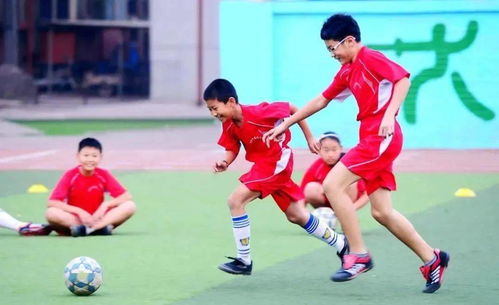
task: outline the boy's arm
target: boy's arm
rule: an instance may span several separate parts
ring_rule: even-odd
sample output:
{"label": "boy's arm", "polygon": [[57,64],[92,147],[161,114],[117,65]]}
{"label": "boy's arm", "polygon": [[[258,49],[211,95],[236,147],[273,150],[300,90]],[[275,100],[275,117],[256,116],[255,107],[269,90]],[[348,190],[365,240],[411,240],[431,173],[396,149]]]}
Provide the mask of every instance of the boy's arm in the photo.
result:
{"label": "boy's arm", "polygon": [[106,201],[103,202],[94,213],[92,217],[94,221],[95,222],[99,221],[104,215],[109,208],[113,208],[118,206],[125,202],[130,201],[132,198],[131,194],[127,191],[124,192],[124,193],[110,200]]}
{"label": "boy's arm", "polygon": [[92,216],[94,223],[98,222],[105,214],[106,212],[109,208],[113,208],[118,206],[125,202],[130,201],[132,198],[131,194],[127,191],[124,192],[124,193],[110,200],[106,201],[103,202],[94,213]]}
{"label": "boy's arm", "polygon": [[[300,121],[299,120],[298,124],[303,132],[304,135],[307,141],[309,149],[312,153],[317,154],[319,150],[318,144],[315,140],[305,119],[304,119]],[[298,112],[298,108],[292,104],[290,104],[290,112],[292,115]]]}
{"label": "boy's arm", "polygon": [[232,162],[236,159],[237,155],[238,154],[230,150],[226,150],[225,152],[225,156],[223,160],[216,161],[215,165],[213,167],[213,171],[216,173],[225,171]]}
{"label": "boy's arm", "polygon": [[270,141],[275,140],[291,126],[296,123],[306,118],[322,109],[326,107],[330,101],[321,94],[315,98],[309,101],[306,105],[291,116],[283,121],[284,122],[270,130],[263,135],[263,141],[270,147]]}
{"label": "boy's arm", "polygon": [[395,120],[395,116],[397,113],[409,90],[411,82],[407,77],[404,77],[396,83],[395,82],[392,98],[388,107],[384,115],[381,123],[379,128],[378,135],[385,137],[390,136],[394,133]]}
{"label": "boy's arm", "polygon": [[101,204],[102,205],[100,206],[105,205],[110,208],[114,208],[127,201],[130,201],[132,198],[131,194],[127,191],[124,192],[124,193]]}

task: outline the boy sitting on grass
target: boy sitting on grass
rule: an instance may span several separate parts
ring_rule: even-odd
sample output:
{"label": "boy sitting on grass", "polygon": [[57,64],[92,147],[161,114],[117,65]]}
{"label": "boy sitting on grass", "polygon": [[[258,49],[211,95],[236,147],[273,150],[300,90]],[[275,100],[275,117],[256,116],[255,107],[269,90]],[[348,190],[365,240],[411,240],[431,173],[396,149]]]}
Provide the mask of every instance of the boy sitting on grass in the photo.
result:
{"label": "boy sitting on grass", "polygon": [[[61,235],[83,236],[92,235],[111,235],[113,229],[122,224],[135,213],[136,207],[131,196],[127,191],[109,171],[99,168],[99,164],[102,159],[102,146],[99,141],[93,138],[86,138],[79,142],[77,157],[79,165],[65,172],[50,196],[46,213],[46,219],[53,229]],[[107,191],[113,199],[106,201],[104,195]]]}

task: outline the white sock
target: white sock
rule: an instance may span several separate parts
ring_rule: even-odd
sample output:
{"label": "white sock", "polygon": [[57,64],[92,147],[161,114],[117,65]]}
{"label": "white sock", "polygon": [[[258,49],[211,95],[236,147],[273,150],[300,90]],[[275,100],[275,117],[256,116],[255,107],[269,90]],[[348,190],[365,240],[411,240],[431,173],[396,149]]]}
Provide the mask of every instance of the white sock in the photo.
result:
{"label": "white sock", "polygon": [[89,226],[85,226],[86,230],[86,233],[87,235],[93,232],[94,231],[96,230],[94,229]]}
{"label": "white sock", "polygon": [[[92,233],[93,232],[97,230],[89,226],[85,226],[86,230],[86,233],[87,235]],[[110,227],[111,231],[113,228],[113,226],[109,224],[110,225],[105,226],[102,228],[100,229],[103,229],[107,227]]]}
{"label": "white sock", "polygon": [[6,212],[4,210],[0,209],[0,227],[2,227],[10,229],[17,232],[19,228],[27,224],[25,223],[27,222],[22,222],[16,219]]}
{"label": "white sock", "polygon": [[330,245],[335,247],[340,253],[345,245],[345,240],[343,235],[339,234],[329,227],[327,226],[325,222],[314,216],[311,213],[309,220],[303,227],[308,233],[316,237]]}
{"label": "white sock", "polygon": [[250,227],[249,218],[247,214],[235,217],[232,217],[234,238],[235,240],[237,251],[237,257],[244,261],[247,265],[251,264],[250,247]]}

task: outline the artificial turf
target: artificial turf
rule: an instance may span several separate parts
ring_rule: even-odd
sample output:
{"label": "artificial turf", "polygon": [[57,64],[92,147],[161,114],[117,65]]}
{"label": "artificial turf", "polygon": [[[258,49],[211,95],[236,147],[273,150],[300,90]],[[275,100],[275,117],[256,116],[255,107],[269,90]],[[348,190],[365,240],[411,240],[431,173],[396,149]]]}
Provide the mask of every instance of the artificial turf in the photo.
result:
{"label": "artificial turf", "polygon": [[21,124],[38,130],[47,135],[79,135],[91,132],[143,129],[167,127],[176,127],[209,124],[213,124],[213,119],[208,118],[206,119],[160,119],[156,120],[152,119],[143,120],[129,119],[117,119],[109,120],[105,119],[79,120],[13,120],[13,122]]}
{"label": "artificial turf", "polygon": [[[53,235],[46,237],[22,237],[4,229],[0,230],[0,269],[3,276],[0,282],[0,304],[117,304],[218,304],[352,304],[493,304],[499,296],[495,268],[499,261],[493,254],[499,249],[496,233],[499,227],[496,222],[499,174],[398,174],[399,190],[393,194],[396,209],[409,216],[423,236],[432,244],[451,252],[451,266],[446,276],[445,286],[433,296],[420,294],[423,281],[417,269],[419,263],[415,256],[369,217],[369,209],[365,208],[359,213],[366,240],[374,256],[376,268],[353,282],[338,284],[330,282],[328,277],[339,265],[333,251],[319,241],[309,236],[300,228],[289,223],[271,200],[255,201],[248,208],[252,226],[252,255],[255,262],[254,274],[250,277],[235,277],[221,272],[215,267],[225,260],[224,255],[234,255],[230,218],[224,200],[237,184],[238,173],[230,172],[217,175],[201,172],[138,171],[134,172],[117,172],[118,179],[129,189],[138,205],[138,213],[109,237],[68,238]],[[48,194],[27,194],[26,190],[31,184],[40,183],[52,188],[61,171],[0,171],[0,207],[22,220],[43,221],[43,213]],[[71,259],[82,254],[95,258],[104,268],[104,285],[91,297],[74,297],[64,286],[63,267]],[[478,194],[476,198],[454,198],[453,193],[458,187],[470,187]]]}

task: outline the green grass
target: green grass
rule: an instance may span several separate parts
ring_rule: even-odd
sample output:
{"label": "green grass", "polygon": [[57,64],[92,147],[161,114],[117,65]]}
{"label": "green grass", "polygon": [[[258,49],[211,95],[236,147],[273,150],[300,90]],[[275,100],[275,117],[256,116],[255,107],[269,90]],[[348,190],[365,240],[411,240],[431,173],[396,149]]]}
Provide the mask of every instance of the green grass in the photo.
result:
{"label": "green grass", "polygon": [[208,124],[212,124],[213,120],[209,118],[206,119],[184,119],[134,120],[126,120],[122,119],[110,120],[30,120],[13,120],[13,122],[21,124],[38,130],[47,135],[80,135],[88,132],[122,130],[144,129],[151,128],[174,127]]}
{"label": "green grass", "polygon": [[383,228],[370,230],[364,234],[374,258],[375,268],[354,281],[342,283],[333,283],[327,279],[337,266],[337,260],[328,249],[323,248],[265,269],[249,277],[238,278],[208,290],[191,298],[175,303],[175,305],[209,305],[232,304],[244,305],[261,304],[269,305],[292,304],[312,304],[317,305],[344,304],[402,304],[406,305],[435,304],[443,305],[496,304],[499,296],[499,290],[496,270],[499,265],[499,258],[495,254],[499,249],[497,214],[499,210],[496,199],[499,194],[497,186],[479,192],[480,199],[458,198],[411,217],[413,223],[430,244],[443,248],[451,254],[450,266],[445,275],[444,285],[441,290],[432,295],[421,293],[424,283],[418,269],[421,264],[414,254],[393,237]]}
{"label": "green grass", "polygon": [[[495,272],[490,272],[499,262],[491,253],[497,252],[499,243],[495,233],[498,229],[496,218],[499,208],[495,200],[498,196],[499,174],[398,174],[399,191],[394,194],[394,201],[398,210],[408,215],[428,241],[452,252],[452,264],[447,276],[446,286],[433,297],[419,293],[423,283],[417,270],[419,263],[412,254],[370,218],[368,208],[361,211],[360,216],[366,239],[375,258],[377,268],[351,283],[334,284],[327,279],[338,265],[334,253],[319,241],[306,235],[302,229],[286,222],[284,216],[271,200],[256,201],[249,206],[252,228],[252,251],[255,262],[254,276],[241,278],[230,276],[217,270],[215,266],[224,261],[223,255],[234,255],[230,218],[225,203],[227,195],[237,184],[238,173],[230,172],[219,175],[201,172],[119,172],[118,177],[131,191],[138,206],[138,213],[111,237],[70,238],[53,236],[25,238],[7,230],[0,230],[0,269],[3,275],[0,285],[0,304],[91,304],[95,305],[154,304],[322,304],[340,303],[345,304],[492,304],[499,296]],[[47,194],[25,194],[29,185],[40,182],[52,188],[60,172],[51,171],[2,171],[0,175],[0,207],[23,220],[42,221]],[[95,295],[88,297],[74,297],[64,286],[62,269],[69,260],[80,255],[94,257],[104,267],[104,284]],[[454,198],[453,193],[458,187],[469,187],[477,191],[477,198]],[[470,264],[471,259],[478,259],[483,264]]]}

